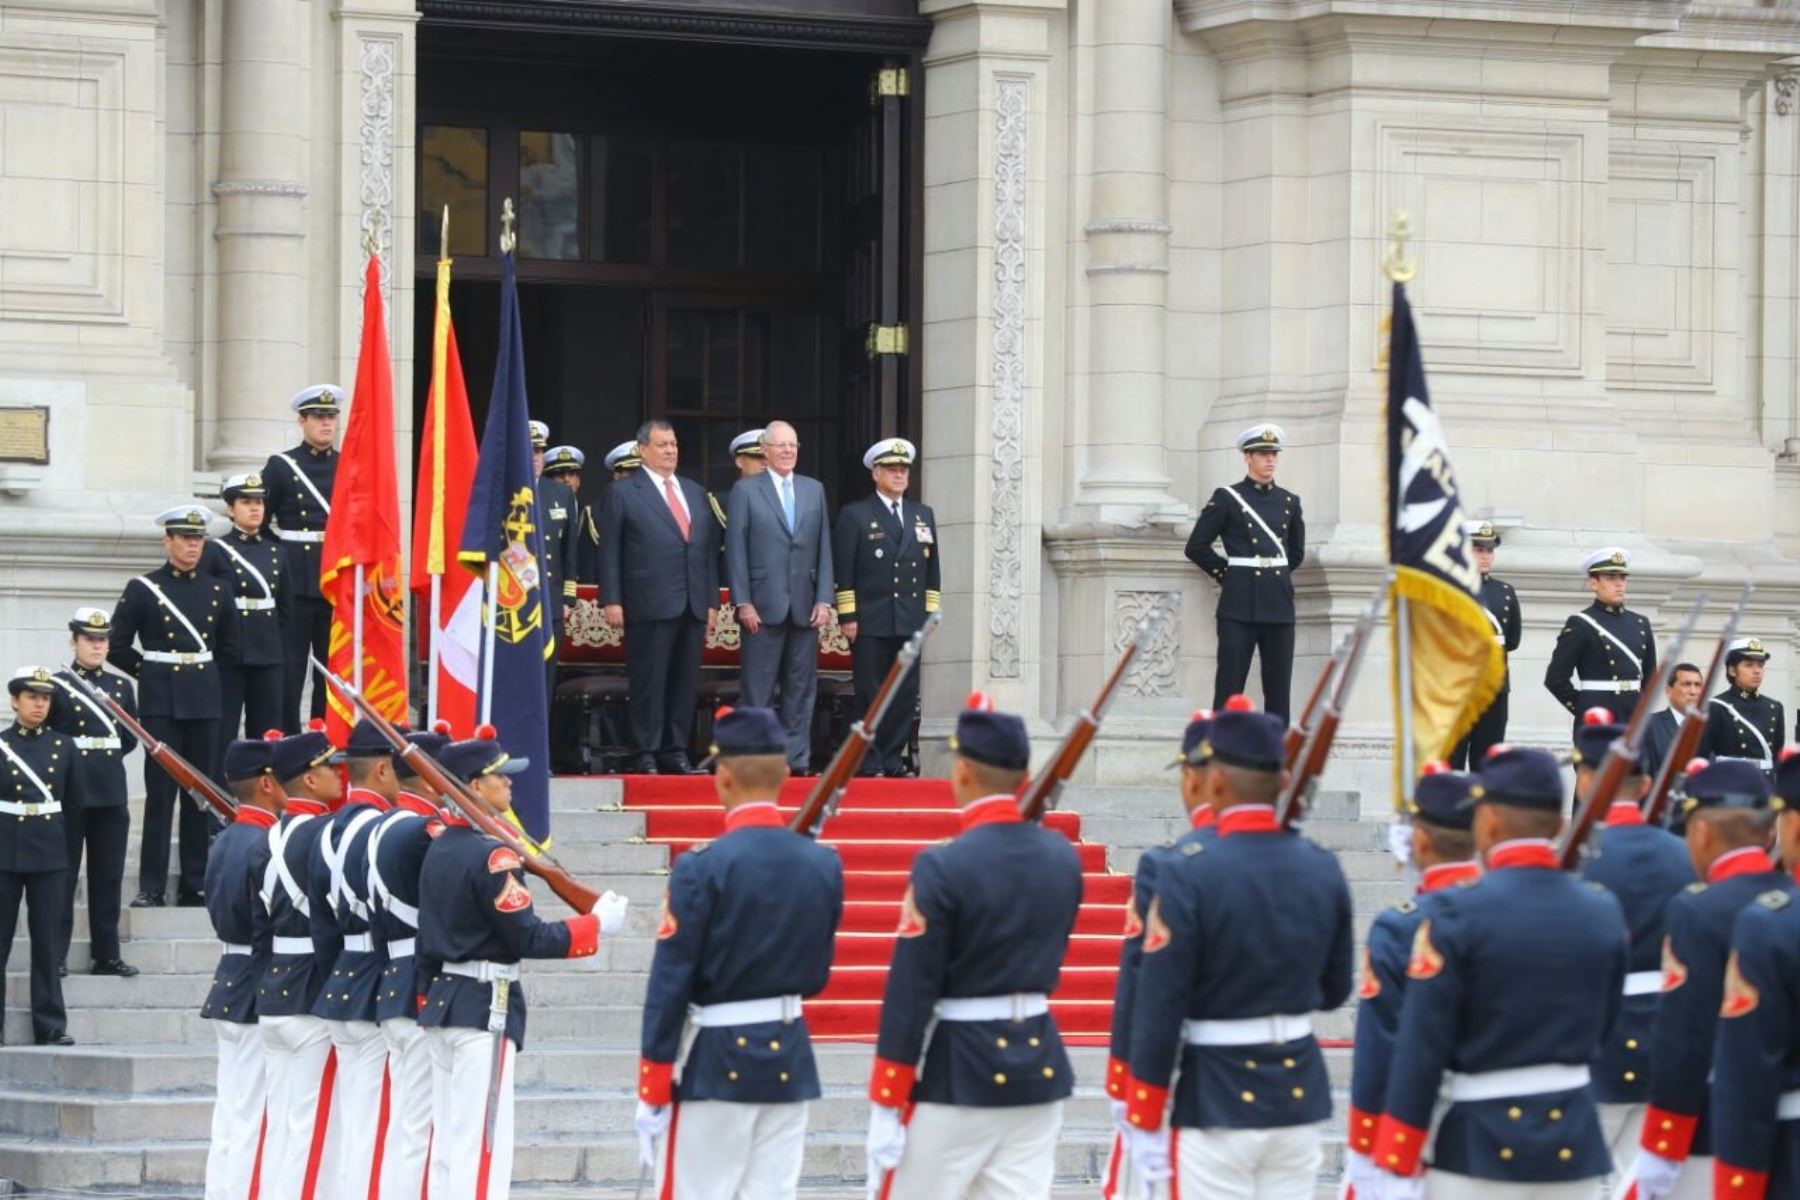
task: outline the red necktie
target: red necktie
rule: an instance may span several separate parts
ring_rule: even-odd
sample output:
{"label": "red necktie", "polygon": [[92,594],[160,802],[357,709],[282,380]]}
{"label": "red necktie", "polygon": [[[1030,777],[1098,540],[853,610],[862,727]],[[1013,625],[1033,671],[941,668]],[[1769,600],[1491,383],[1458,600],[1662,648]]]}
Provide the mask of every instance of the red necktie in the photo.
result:
{"label": "red necktie", "polygon": [[684,540],[690,540],[690,521],[676,494],[673,478],[669,477],[664,480],[665,498]]}

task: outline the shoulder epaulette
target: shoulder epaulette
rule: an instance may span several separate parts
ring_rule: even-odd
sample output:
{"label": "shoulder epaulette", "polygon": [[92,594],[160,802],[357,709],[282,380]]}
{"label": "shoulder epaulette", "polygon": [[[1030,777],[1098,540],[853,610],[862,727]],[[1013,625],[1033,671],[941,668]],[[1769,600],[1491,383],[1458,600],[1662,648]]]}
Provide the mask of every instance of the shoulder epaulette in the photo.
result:
{"label": "shoulder epaulette", "polygon": [[1757,903],[1768,910],[1779,910],[1789,905],[1792,898],[1788,891],[1777,889],[1765,892],[1758,896]]}
{"label": "shoulder epaulette", "polygon": [[719,503],[715,494],[708,492],[707,497],[710,508],[721,526],[726,528],[727,518]]}
{"label": "shoulder epaulette", "polygon": [[695,844],[688,849],[688,854],[697,854],[704,853],[712,843],[710,842],[701,842]]}
{"label": "shoulder epaulette", "polygon": [[1459,880],[1453,885],[1458,888],[1470,888],[1480,883],[1483,877],[1478,875],[1473,877]]}
{"label": "shoulder epaulette", "polygon": [[1708,885],[1704,882],[1697,881],[1688,885],[1683,891],[1687,894],[1697,894],[1706,890]]}
{"label": "shoulder epaulette", "polygon": [[1605,894],[1610,890],[1600,883],[1592,880],[1584,881],[1586,886],[1592,891]]}
{"label": "shoulder epaulette", "polygon": [[1183,843],[1181,847],[1181,853],[1186,856],[1190,857],[1195,856],[1203,852],[1205,848],[1202,844],[1197,842],[1191,842]]}
{"label": "shoulder epaulette", "polygon": [[1411,898],[1407,898],[1399,901],[1391,906],[1391,910],[1402,915],[1409,914],[1417,910],[1418,906],[1415,900]]}

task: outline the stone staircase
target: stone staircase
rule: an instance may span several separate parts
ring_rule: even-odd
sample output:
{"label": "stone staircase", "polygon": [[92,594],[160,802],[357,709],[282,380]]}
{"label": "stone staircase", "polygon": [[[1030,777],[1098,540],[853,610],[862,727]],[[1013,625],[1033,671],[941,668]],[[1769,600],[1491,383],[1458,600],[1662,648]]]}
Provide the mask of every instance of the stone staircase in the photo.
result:
{"label": "stone staircase", "polygon": [[[213,1087],[213,1033],[197,1013],[218,953],[203,909],[126,910],[124,956],[144,971],[132,980],[89,976],[85,908],[78,908],[65,989],[76,1046],[64,1049],[30,1047],[24,933],[15,941],[7,975],[6,1049],[0,1051],[0,1175],[33,1196],[196,1196],[200,1193]],[[616,779],[564,778],[554,785],[556,852],[575,875],[628,894],[634,906],[626,933],[605,942],[594,960],[529,964],[525,983],[532,1003],[527,1046],[518,1061],[515,1193],[530,1196],[633,1196],[638,1179],[632,1123],[640,1007],[668,863],[668,847],[644,842],[645,815],[622,808],[623,787]],[[842,1043],[818,1046],[825,1097],[813,1106],[804,1171],[808,1196],[861,1195],[869,1045]],[[1081,815],[1083,840],[1106,844],[1111,870],[1129,873],[1143,847],[1162,843],[1181,829],[1177,802],[1168,788],[1070,788],[1062,806]],[[1405,891],[1379,845],[1380,829],[1358,821],[1354,795],[1323,796],[1308,824],[1309,837],[1337,851],[1353,884],[1360,928]],[[1111,1144],[1101,1045],[1072,1048],[1079,1087],[1068,1108],[1057,1163],[1058,1195],[1092,1195]],[[1322,1019],[1321,1038],[1348,1040],[1353,1022],[1347,1009]],[[1333,1195],[1341,1148],[1336,1123],[1319,1196]],[[1342,1114],[1350,1052],[1328,1049]],[[561,912],[560,902],[535,883],[533,892],[546,915]]]}

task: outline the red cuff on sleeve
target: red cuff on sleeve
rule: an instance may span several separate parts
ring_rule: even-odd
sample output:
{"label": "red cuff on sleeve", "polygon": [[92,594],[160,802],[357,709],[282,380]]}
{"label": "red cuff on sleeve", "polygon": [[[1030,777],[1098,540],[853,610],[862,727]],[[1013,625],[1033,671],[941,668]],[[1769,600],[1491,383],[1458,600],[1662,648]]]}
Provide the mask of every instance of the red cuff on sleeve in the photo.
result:
{"label": "red cuff on sleeve", "polygon": [[1682,1163],[1690,1157],[1692,1144],[1697,1129],[1698,1117],[1671,1112],[1652,1105],[1648,1109],[1644,1121],[1640,1143],[1642,1147],[1663,1158]]}
{"label": "red cuff on sleeve", "polygon": [[1426,1130],[1410,1126],[1388,1114],[1382,1114],[1377,1121],[1372,1158],[1379,1169],[1404,1177],[1409,1177],[1417,1173],[1428,1134]]}
{"label": "red cuff on sleeve", "polygon": [[672,1103],[672,1085],[673,1063],[659,1063],[641,1058],[638,1097],[643,1101],[654,1106],[664,1106]]}
{"label": "red cuff on sleeve", "polygon": [[1721,1159],[1716,1159],[1714,1166],[1714,1196],[1719,1200],[1765,1200],[1769,1181],[1769,1174],[1736,1167]]}
{"label": "red cuff on sleeve", "polygon": [[1371,1114],[1351,1105],[1348,1113],[1347,1138],[1351,1150],[1373,1158],[1379,1114]]}
{"label": "red cuff on sleeve", "polygon": [[1128,1065],[1119,1059],[1109,1057],[1108,1062],[1105,1089],[1109,1097],[1116,1100],[1127,1100],[1130,1077]]}
{"label": "red cuff on sleeve", "polygon": [[590,913],[567,918],[564,923],[569,930],[570,936],[569,958],[592,956],[597,952],[600,934],[599,919],[595,914]]}
{"label": "red cuff on sleeve", "polygon": [[908,1104],[916,1079],[916,1067],[887,1060],[877,1056],[873,1064],[869,1089],[869,1098],[873,1103],[890,1108],[899,1108]]}
{"label": "red cuff on sleeve", "polygon": [[1156,1087],[1131,1077],[1127,1084],[1127,1120],[1135,1128],[1154,1131],[1162,1127],[1168,1103],[1169,1093],[1168,1088]]}

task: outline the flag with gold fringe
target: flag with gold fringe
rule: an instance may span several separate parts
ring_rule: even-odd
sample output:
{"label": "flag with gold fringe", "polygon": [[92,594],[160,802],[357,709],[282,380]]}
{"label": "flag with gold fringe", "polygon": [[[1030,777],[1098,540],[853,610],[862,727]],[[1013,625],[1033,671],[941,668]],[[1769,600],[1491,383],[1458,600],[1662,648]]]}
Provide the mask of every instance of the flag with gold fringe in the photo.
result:
{"label": "flag with gold fringe", "polygon": [[1464,515],[1443,429],[1430,401],[1417,331],[1402,283],[1394,284],[1386,419],[1389,555],[1393,570],[1394,619],[1392,651],[1396,718],[1399,729],[1396,759],[1401,798],[1410,795],[1414,777],[1425,761],[1448,756],[1500,691],[1505,677],[1505,656],[1479,599],[1480,577],[1464,527]]}

